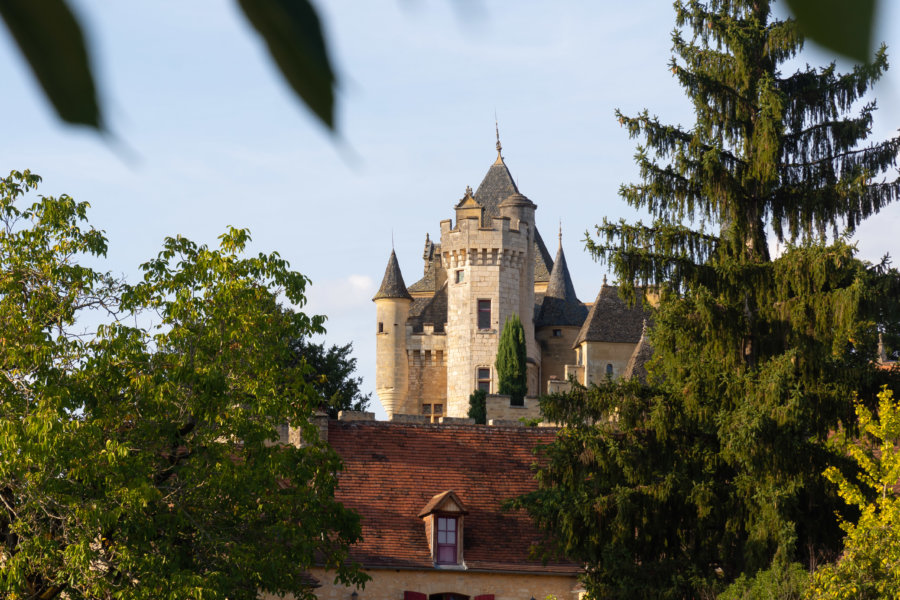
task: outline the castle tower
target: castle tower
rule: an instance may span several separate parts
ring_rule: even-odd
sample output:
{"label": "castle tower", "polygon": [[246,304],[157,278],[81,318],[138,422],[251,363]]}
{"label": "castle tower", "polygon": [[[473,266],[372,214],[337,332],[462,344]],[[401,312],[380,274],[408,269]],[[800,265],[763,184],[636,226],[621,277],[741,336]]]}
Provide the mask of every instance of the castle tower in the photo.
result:
{"label": "castle tower", "polygon": [[[525,328],[530,364],[538,365],[539,357],[534,339],[533,317],[534,305],[534,218],[535,204],[518,192],[503,161],[498,140],[498,157],[479,189],[479,194],[473,195],[470,187],[456,206],[456,226],[449,220],[441,221],[441,251],[448,278],[447,356],[447,415],[452,416],[467,416],[469,395],[477,388],[496,394],[498,384],[494,364],[500,334],[506,319],[515,314],[519,315]],[[487,207],[479,199],[483,189],[485,198],[497,202],[496,207]],[[501,190],[508,191],[498,203],[496,197]],[[496,208],[492,217],[485,208]]]}
{"label": "castle tower", "polygon": [[376,305],[377,332],[376,343],[376,392],[388,416],[418,411],[408,408],[408,381],[409,371],[407,353],[406,323],[409,316],[409,310],[413,300],[404,283],[395,252],[392,250],[381,286],[373,299]]}

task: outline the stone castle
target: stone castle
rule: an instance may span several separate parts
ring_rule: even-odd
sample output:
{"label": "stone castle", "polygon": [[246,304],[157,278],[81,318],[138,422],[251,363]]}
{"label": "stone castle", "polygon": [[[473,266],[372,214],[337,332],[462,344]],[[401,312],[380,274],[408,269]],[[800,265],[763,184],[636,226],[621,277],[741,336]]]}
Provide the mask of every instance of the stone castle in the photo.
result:
{"label": "stone castle", "polygon": [[510,406],[508,398],[489,395],[488,416],[499,420],[538,416],[536,396],[561,389],[572,376],[585,386],[608,377],[641,376],[649,350],[643,335],[646,314],[639,304],[630,308],[619,298],[617,288],[606,284],[605,277],[593,305],[578,300],[563,252],[561,232],[555,260],[551,256],[535,224],[536,205],[519,191],[505,163],[498,135],[497,156],[475,193],[469,188],[455,206],[455,218],[440,221],[440,243],[436,243],[426,234],[424,253],[424,276],[407,288],[393,250],[380,288],[373,299],[376,305],[376,392],[390,420],[402,415],[425,415],[431,419],[467,417],[470,393],[479,388],[492,395],[499,389],[494,362],[504,321],[515,313],[520,317],[526,333],[528,395],[523,406]]}

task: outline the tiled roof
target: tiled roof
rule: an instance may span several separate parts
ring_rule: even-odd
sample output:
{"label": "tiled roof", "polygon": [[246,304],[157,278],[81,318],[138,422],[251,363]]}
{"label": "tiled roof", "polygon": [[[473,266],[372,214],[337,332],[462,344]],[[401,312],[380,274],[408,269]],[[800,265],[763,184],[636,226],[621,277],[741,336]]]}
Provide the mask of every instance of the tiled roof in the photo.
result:
{"label": "tiled roof", "polygon": [[433,564],[426,537],[424,520],[417,516],[437,494],[452,490],[468,512],[464,519],[463,545],[464,563],[469,570],[556,573],[577,573],[577,565],[561,561],[546,564],[529,558],[529,547],[543,538],[524,512],[504,512],[499,508],[504,501],[535,489],[537,485],[531,470],[534,445],[551,442],[557,430],[546,428],[403,424],[377,421],[347,422],[331,420],[328,429],[328,442],[343,459],[344,469],[340,473],[336,498],[362,515],[362,541],[351,548],[351,558],[368,567],[432,569]]}
{"label": "tiled roof", "polygon": [[433,323],[435,332],[444,332],[448,313],[448,295],[447,284],[445,281],[441,288],[432,297],[414,298],[413,303],[410,308],[409,316],[407,322],[413,325],[413,333],[421,333],[424,329],[424,323]]}
{"label": "tiled roof", "polygon": [[630,309],[619,296],[617,286],[609,286],[604,283],[601,287],[600,291],[575,342],[576,346],[585,341],[594,342],[637,343],[641,335],[644,319],[649,316],[643,309],[639,300]]}
{"label": "tiled roof", "polygon": [[386,298],[403,298],[412,299],[404,283],[395,252],[392,250],[381,286],[372,300],[376,300]]}
{"label": "tiled roof", "polygon": [[[492,218],[500,215],[499,206],[501,202],[511,195],[520,193],[504,161],[499,156],[490,168],[475,193],[475,199],[484,207],[483,218],[483,226],[490,226]],[[535,230],[535,282],[548,282],[553,263],[549,253],[536,227]]]}
{"label": "tiled roof", "polygon": [[623,376],[626,379],[636,378],[643,383],[646,383],[648,375],[646,365],[652,356],[653,351],[648,338],[646,320],[644,322],[640,339],[626,366]]}
{"label": "tiled roof", "polygon": [[547,289],[543,295],[540,313],[535,323],[536,327],[549,326],[580,326],[584,323],[588,313],[587,307],[578,300],[570,274],[568,270],[563,249],[560,243]]}

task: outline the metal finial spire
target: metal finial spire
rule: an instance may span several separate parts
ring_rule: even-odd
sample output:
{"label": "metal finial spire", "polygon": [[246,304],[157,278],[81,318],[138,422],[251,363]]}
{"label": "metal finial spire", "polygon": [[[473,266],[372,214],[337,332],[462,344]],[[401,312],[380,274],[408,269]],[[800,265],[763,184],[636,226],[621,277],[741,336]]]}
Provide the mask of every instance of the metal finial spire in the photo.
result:
{"label": "metal finial spire", "polygon": [[496,148],[498,152],[498,158],[502,158],[501,153],[502,148],[499,136],[499,129],[497,116],[495,110],[495,121],[496,143]]}
{"label": "metal finial spire", "polygon": [[607,285],[607,278],[606,274],[604,274],[603,279],[603,281],[602,285],[605,286]]}
{"label": "metal finial spire", "polygon": [[561,248],[562,233],[561,218],[559,221],[559,234],[558,232],[559,245]]}

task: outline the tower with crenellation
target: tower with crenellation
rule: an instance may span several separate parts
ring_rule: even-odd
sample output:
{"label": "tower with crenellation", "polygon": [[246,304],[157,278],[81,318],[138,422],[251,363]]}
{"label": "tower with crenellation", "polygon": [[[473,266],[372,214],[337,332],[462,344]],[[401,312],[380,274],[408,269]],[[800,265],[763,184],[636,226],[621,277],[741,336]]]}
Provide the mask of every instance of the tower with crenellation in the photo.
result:
{"label": "tower with crenellation", "polygon": [[440,221],[440,243],[434,243],[426,233],[423,278],[408,287],[404,283],[396,255],[392,250],[380,289],[373,299],[376,305],[376,391],[389,418],[405,415],[424,415],[431,418],[467,416],[470,394],[478,388],[495,395],[499,387],[494,365],[500,334],[506,319],[517,313],[525,327],[528,392],[524,406],[509,406],[509,398],[489,396],[489,415],[504,420],[537,416],[537,396],[562,386],[571,377],[586,385],[604,376],[627,376],[628,358],[637,351],[645,315],[640,305],[629,309],[617,296],[615,287],[604,284],[594,305],[579,302],[564,257],[561,231],[556,259],[552,259],[536,226],[536,205],[519,191],[505,163],[498,133],[496,158],[475,193],[469,186],[453,208],[455,218]]}

